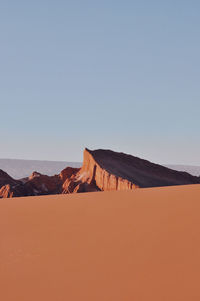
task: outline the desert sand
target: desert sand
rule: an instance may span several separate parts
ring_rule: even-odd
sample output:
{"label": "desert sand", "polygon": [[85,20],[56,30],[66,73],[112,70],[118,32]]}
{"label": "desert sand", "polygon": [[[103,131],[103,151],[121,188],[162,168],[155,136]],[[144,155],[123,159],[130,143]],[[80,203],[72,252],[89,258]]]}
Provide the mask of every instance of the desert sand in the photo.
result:
{"label": "desert sand", "polygon": [[80,194],[29,197],[23,198],[0,199],[0,299],[4,301],[134,301],[180,301],[200,301],[200,185],[188,185],[174,187],[139,189],[132,191],[99,192]]}

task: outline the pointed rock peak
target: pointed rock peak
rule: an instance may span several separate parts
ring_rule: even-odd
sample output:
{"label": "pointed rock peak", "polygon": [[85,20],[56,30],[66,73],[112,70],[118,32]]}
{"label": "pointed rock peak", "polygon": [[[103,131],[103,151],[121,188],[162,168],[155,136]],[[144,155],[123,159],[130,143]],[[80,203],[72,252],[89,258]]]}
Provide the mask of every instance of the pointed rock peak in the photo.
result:
{"label": "pointed rock peak", "polygon": [[69,178],[73,175],[77,173],[80,169],[81,168],[66,167],[65,169],[60,172],[59,177],[64,181],[68,178]]}
{"label": "pointed rock peak", "polygon": [[42,174],[36,171],[35,171],[29,176],[29,180],[34,179],[32,178],[40,177]]}
{"label": "pointed rock peak", "polygon": [[0,176],[9,176],[6,172],[1,169],[0,170]]}
{"label": "pointed rock peak", "polygon": [[18,181],[14,179],[10,176],[4,171],[0,169],[0,189],[1,187],[1,186],[9,184],[14,184],[18,182]]}
{"label": "pointed rock peak", "polygon": [[87,148],[86,149],[85,147],[84,152],[92,153],[92,150],[91,150]]}
{"label": "pointed rock peak", "polygon": [[0,170],[0,178],[8,178],[12,180],[14,180],[10,175],[1,169]]}

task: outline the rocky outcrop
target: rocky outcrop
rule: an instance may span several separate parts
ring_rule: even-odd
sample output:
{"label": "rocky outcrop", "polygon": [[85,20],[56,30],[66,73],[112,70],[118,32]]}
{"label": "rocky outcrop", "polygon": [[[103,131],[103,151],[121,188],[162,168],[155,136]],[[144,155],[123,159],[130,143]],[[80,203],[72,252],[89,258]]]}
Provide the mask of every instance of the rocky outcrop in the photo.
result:
{"label": "rocky outcrop", "polygon": [[127,178],[122,176],[124,175],[120,172],[117,172],[117,168],[121,170],[122,166],[119,167],[120,161],[114,162],[116,165],[113,170],[109,167],[113,159],[112,155],[117,153],[113,153],[113,154],[108,151],[99,150],[97,151],[92,151],[85,149],[84,153],[84,157],[83,166],[80,172],[79,177],[84,181],[90,184],[95,184],[99,189],[103,191],[108,190],[129,190],[133,189],[138,188],[138,185]]}
{"label": "rocky outcrop", "polygon": [[68,179],[68,183],[64,183],[67,187],[69,182],[70,192],[74,192],[78,188],[78,192],[81,187],[81,192],[97,191],[112,190],[128,190],[137,188],[138,186],[127,179],[124,178],[109,171],[106,166],[101,166],[101,164],[94,156],[92,151],[85,149],[84,156],[83,165],[79,172],[70,179]]}
{"label": "rocky outcrop", "polygon": [[0,189],[0,198],[8,198],[13,197],[13,194],[11,190],[11,187],[8,183],[7,185],[3,185]]}
{"label": "rocky outcrop", "polygon": [[20,182],[17,180],[15,180],[7,174],[7,173],[0,169],[0,187],[1,187],[7,184],[14,185],[18,184]]}
{"label": "rocky outcrop", "polygon": [[66,193],[94,191],[123,190],[132,190],[137,188],[154,187],[176,185],[195,184],[200,183],[200,178],[191,175],[185,172],[179,172],[145,160],[129,155],[108,150],[98,150],[92,151],[88,149],[85,149],[84,154],[83,166],[77,173],[68,178],[64,184],[65,188],[63,192]]}
{"label": "rocky outcrop", "polygon": [[11,177],[5,172],[2,170],[0,170],[0,197],[8,198],[13,196],[13,189],[21,184],[21,181],[17,180],[16,180]]}
{"label": "rocky outcrop", "polygon": [[28,178],[24,178],[20,180],[15,180],[8,176],[8,177],[4,178],[3,184],[0,188],[0,197],[8,198],[9,197],[32,196],[40,195],[59,194],[64,191],[63,186],[64,182],[74,173],[80,170],[79,169],[68,167],[62,171],[59,175],[51,176],[43,175],[37,172],[33,172]]}
{"label": "rocky outcrop", "polygon": [[76,168],[68,167],[63,170],[58,175],[52,176],[43,175],[37,172],[33,172],[30,177],[19,180],[15,180],[0,169],[0,197],[10,197],[27,196],[69,193],[77,193],[97,191],[122,190],[132,190],[138,188],[176,185],[195,184],[200,184],[200,177],[193,176],[185,172],[179,172],[127,154],[115,152],[108,150],[98,150],[92,151],[85,148],[82,168]]}

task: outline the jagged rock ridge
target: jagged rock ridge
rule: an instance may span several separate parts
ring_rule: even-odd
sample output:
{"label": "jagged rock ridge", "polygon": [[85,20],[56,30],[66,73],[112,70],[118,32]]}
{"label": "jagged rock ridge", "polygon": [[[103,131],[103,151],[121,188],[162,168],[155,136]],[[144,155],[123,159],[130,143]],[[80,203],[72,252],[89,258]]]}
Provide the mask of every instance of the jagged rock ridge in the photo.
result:
{"label": "jagged rock ridge", "polygon": [[130,190],[138,188],[153,187],[177,185],[194,184],[200,184],[200,177],[193,176],[185,172],[176,171],[127,154],[115,152],[108,150],[98,150],[92,151],[85,148],[82,168],[78,168],[66,167],[59,175],[51,176],[43,175],[34,171],[30,177],[19,180],[15,180],[2,171],[0,173],[0,197],[5,197],[26,196],[51,194],[72,193],[113,190]]}
{"label": "jagged rock ridge", "polygon": [[37,172],[33,172],[28,178],[24,178],[20,180],[15,180],[10,177],[9,178],[9,183],[5,183],[4,185],[0,187],[0,197],[8,198],[9,197],[32,196],[41,195],[58,194],[63,193],[63,189],[62,186],[66,179],[73,174],[76,174],[79,169],[75,168],[68,167],[62,171],[59,175],[51,176],[43,175]]}
{"label": "jagged rock ridge", "polygon": [[200,183],[200,177],[196,177],[184,172],[179,172],[151,162],[129,155],[108,150],[98,150],[92,151],[85,148],[83,165],[76,177],[78,179],[83,183],[95,186],[100,190],[126,190],[138,188],[165,186],[175,185],[194,184]]}

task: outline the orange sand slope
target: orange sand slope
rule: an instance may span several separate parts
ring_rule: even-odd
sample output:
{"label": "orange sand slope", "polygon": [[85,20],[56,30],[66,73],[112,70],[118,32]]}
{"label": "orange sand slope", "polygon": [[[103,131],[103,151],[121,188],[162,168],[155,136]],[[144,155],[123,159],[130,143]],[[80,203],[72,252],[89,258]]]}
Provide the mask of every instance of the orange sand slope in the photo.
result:
{"label": "orange sand slope", "polygon": [[0,300],[5,301],[126,301],[177,301],[200,300],[200,185],[144,189],[126,192],[103,192],[84,194],[5,199],[0,201]]}

